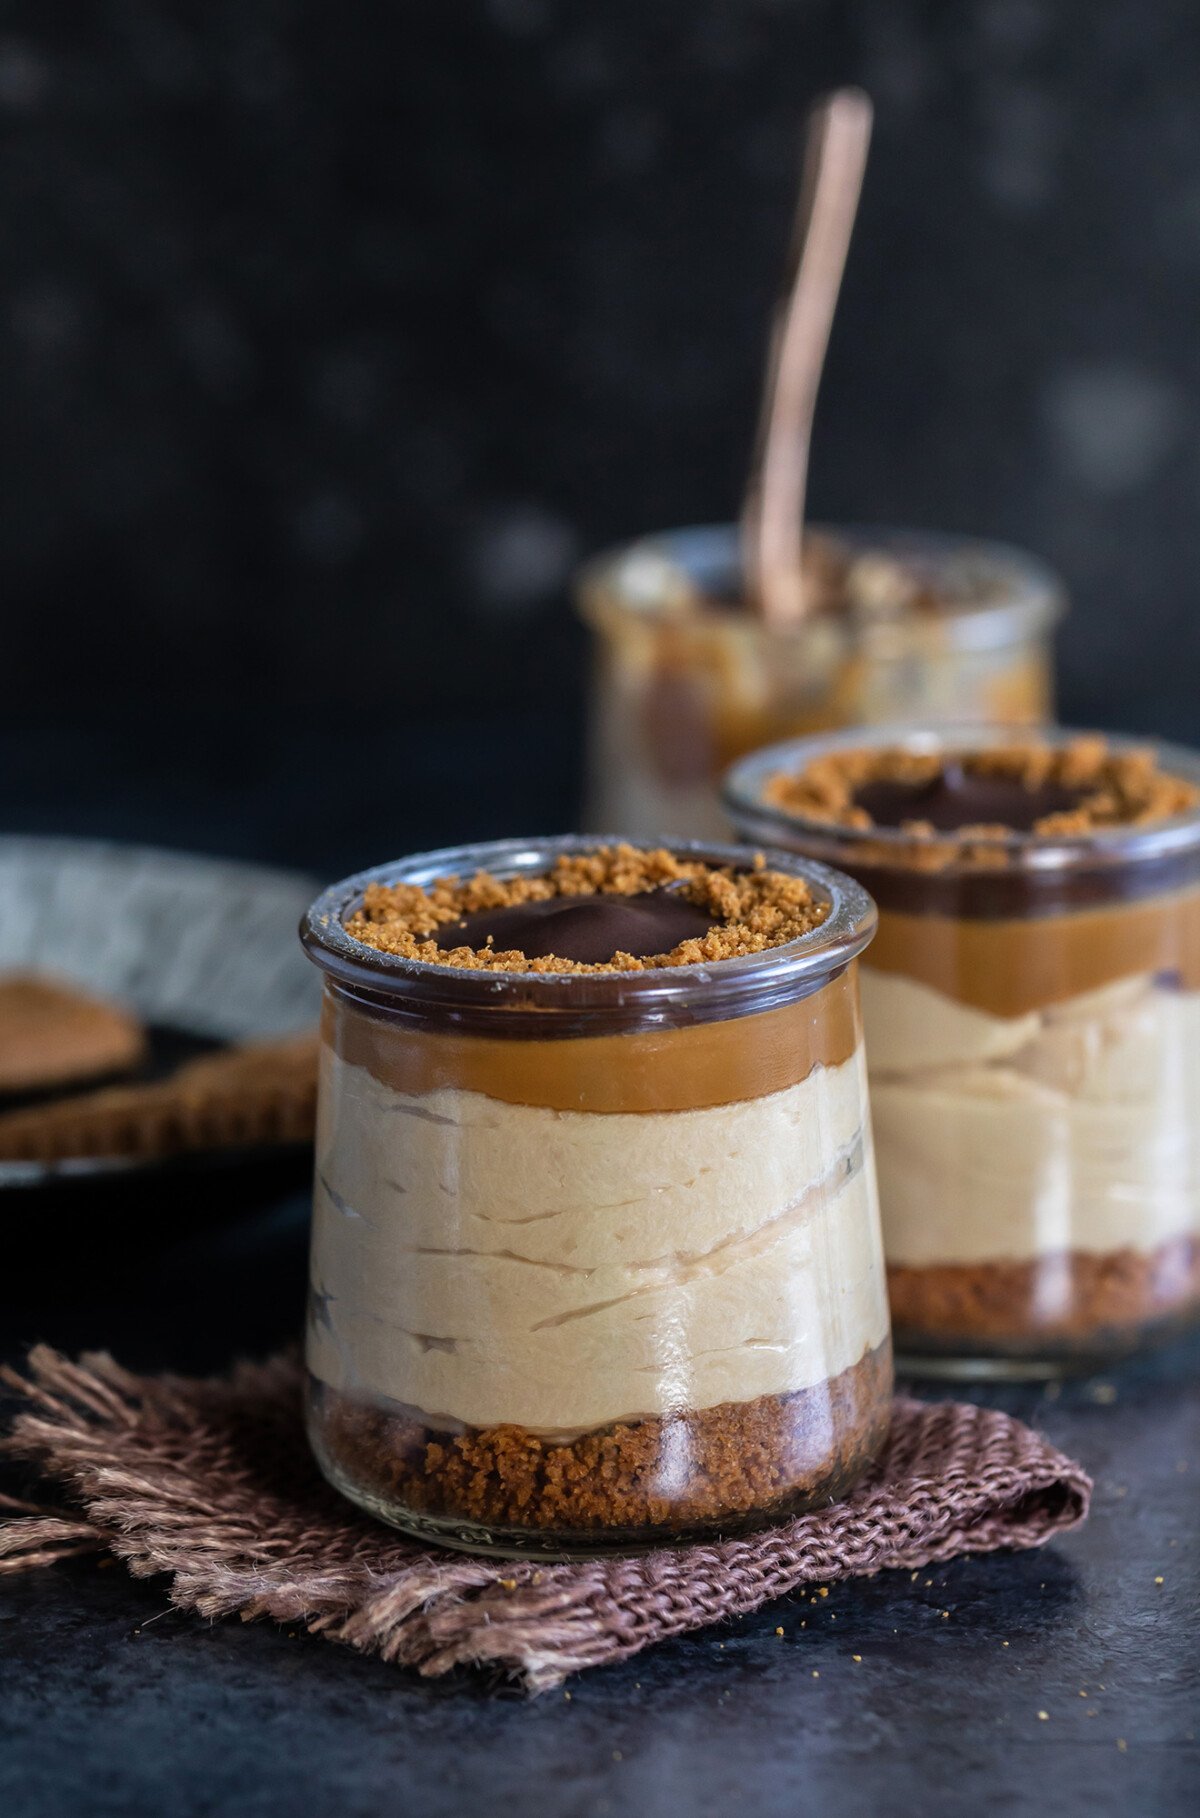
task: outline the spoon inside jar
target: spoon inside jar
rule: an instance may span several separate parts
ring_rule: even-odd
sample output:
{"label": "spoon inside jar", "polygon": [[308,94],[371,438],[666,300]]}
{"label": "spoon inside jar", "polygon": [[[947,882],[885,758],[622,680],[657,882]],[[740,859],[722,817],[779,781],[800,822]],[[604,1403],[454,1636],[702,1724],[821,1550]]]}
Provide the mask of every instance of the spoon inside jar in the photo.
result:
{"label": "spoon inside jar", "polygon": [[860,194],[873,118],[872,104],[863,91],[847,87],[820,100],[809,115],[802,178],[789,262],[789,281],[773,321],[757,447],[742,515],[742,561],[746,603],[774,628],[798,624],[808,609],[801,564],[809,447],[819,385]]}

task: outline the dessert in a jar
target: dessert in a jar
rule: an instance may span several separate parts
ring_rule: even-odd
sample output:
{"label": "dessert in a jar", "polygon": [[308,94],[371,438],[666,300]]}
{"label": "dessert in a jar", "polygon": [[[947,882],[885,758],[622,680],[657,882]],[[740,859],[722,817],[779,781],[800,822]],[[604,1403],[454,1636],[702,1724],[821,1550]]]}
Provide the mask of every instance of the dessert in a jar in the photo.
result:
{"label": "dessert in a jar", "polygon": [[868,887],[880,906],[880,930],[861,977],[890,1294],[897,1343],[906,1356],[945,1368],[1022,1373],[1101,1361],[1175,1329],[1200,1315],[1200,756],[1091,734],[954,730],[805,741],[758,754],[732,771],[726,799],[742,832],[837,861]]}
{"label": "dessert in a jar", "polygon": [[874,1457],[890,1421],[890,1344],[854,960],[874,932],[875,908],[859,886],[822,866],[729,846],[647,851],[569,838],[465,847],[406,860],[336,885],[311,908],[302,936],[325,981],[307,1352],[312,1443],[326,1476],[354,1501],[410,1532],[472,1549],[560,1556],[747,1529],[845,1492]]}
{"label": "dessert in a jar", "polygon": [[711,527],[650,536],[590,563],[579,580],[579,607],[594,636],[587,822],[600,831],[616,826],[638,835],[720,836],[724,823],[718,798],[719,776],[736,758],[779,739],[856,725],[898,721],[1036,724],[1052,710],[1052,633],[1064,606],[1054,574],[1032,557],[1001,545],[915,532],[813,530],[804,541],[803,569],[807,611],[796,623],[774,626],[746,604],[738,532],[732,527]]}

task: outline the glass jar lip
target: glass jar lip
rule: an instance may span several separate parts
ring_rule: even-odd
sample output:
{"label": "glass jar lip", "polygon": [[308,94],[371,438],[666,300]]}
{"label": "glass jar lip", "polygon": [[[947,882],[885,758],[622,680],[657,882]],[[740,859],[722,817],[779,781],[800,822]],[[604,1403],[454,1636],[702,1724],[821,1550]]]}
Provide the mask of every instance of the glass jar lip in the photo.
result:
{"label": "glass jar lip", "polygon": [[[780,771],[798,772],[811,762],[836,751],[900,747],[920,754],[992,749],[1038,741],[1057,749],[1096,734],[1069,728],[898,723],[787,740],[761,749],[733,763],[722,780],[720,798],[742,836],[780,840],[800,832],[848,856],[869,845],[872,865],[885,865],[889,853],[913,849],[914,836],[898,828],[856,829],[799,815],[762,799],[766,782]],[[1014,868],[1045,873],[1087,865],[1114,866],[1173,857],[1200,847],[1200,806],[1149,825],[1101,828],[1073,836],[1050,837],[1027,833],[971,836],[970,845],[1006,855]],[[1118,754],[1152,750],[1160,770],[1200,786],[1200,753],[1162,741],[1119,734],[1103,734],[1108,748]],[[962,844],[957,835],[940,833],[921,839],[921,845],[940,850]],[[942,879],[964,872],[979,874],[979,865],[950,863],[927,875]]]}
{"label": "glass jar lip", "polygon": [[[863,950],[875,933],[878,913],[869,893],[853,880],[824,863],[784,851],[743,845],[672,839],[632,841],[612,836],[567,836],[472,843],[415,855],[354,874],[321,892],[300,923],[300,938],[308,957],[339,984],[380,999],[404,1000],[424,1008],[537,1012],[634,1011],[642,1022],[693,1011],[697,1020],[734,1015],[810,993]],[[427,964],[377,950],[352,939],[343,926],[370,884],[427,884],[438,878],[486,870],[503,877],[543,873],[560,853],[586,853],[619,843],[650,850],[660,845],[679,855],[718,865],[749,866],[760,849],[768,866],[805,879],[832,908],[824,924],[792,942],[742,957],[658,970],[596,973],[501,973]]]}
{"label": "glass jar lip", "polygon": [[[815,631],[842,631],[878,656],[903,653],[914,629],[935,628],[956,649],[979,650],[1002,647],[1051,629],[1065,614],[1066,598],[1060,581],[1051,568],[1034,555],[1008,543],[949,533],[874,525],[817,525],[812,530],[850,546],[856,553],[882,551],[932,569],[953,604],[947,612],[854,622],[825,615],[769,635],[780,642],[801,641]],[[650,533],[590,557],[576,575],[576,592],[580,615],[594,627],[620,615],[646,623],[679,622],[684,616],[666,592],[671,572],[717,592],[740,571],[740,531],[735,524],[711,524]],[[767,628],[755,617],[714,612],[693,614],[691,622],[717,625],[762,638]],[[979,597],[983,577],[1004,590],[1000,599]]]}

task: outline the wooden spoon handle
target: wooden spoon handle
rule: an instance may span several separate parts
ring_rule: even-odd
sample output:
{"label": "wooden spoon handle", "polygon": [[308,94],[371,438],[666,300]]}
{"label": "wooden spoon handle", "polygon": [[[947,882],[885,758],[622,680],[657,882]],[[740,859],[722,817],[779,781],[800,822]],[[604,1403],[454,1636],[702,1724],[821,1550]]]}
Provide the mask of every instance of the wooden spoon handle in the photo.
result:
{"label": "wooden spoon handle", "polygon": [[742,518],[743,559],[748,602],[774,627],[799,623],[806,610],[801,564],[805,496],[811,432],[820,380],[858,203],[871,133],[872,109],[868,96],[856,89],[842,89],[816,104],[808,120],[803,174],[789,260],[788,284],[773,321],[757,449]]}

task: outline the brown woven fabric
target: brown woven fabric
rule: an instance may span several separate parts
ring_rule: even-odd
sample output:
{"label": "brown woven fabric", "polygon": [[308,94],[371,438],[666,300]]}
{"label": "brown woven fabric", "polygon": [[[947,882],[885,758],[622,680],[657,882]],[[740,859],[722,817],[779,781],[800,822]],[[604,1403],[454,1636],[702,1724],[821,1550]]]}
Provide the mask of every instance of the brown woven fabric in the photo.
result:
{"label": "brown woven fabric", "polygon": [[173,1603],[211,1618],[231,1614],[305,1623],[311,1631],[437,1676],[463,1664],[500,1668],[534,1692],[550,1688],[575,1671],[633,1655],[653,1642],[746,1612],[801,1585],[942,1561],[959,1554],[1038,1546],[1084,1519],[1092,1486],[1084,1472],[1029,1429],[1002,1413],[960,1404],[897,1400],[890,1437],[875,1471],[849,1500],[747,1538],[562,1566],[471,1558],[417,1545],[356,1512],[318,1478],[301,1423],[301,1370],[290,1354],[210,1380],[132,1376],[102,1353],[72,1362],[41,1346],[30,1355],[28,1377],[1,1373],[22,1400],[3,1450],[29,1461],[70,1500],[66,1512],[6,1501],[13,1515],[0,1529],[0,1570],[13,1571],[92,1551],[111,1551],[138,1577],[169,1573]]}

